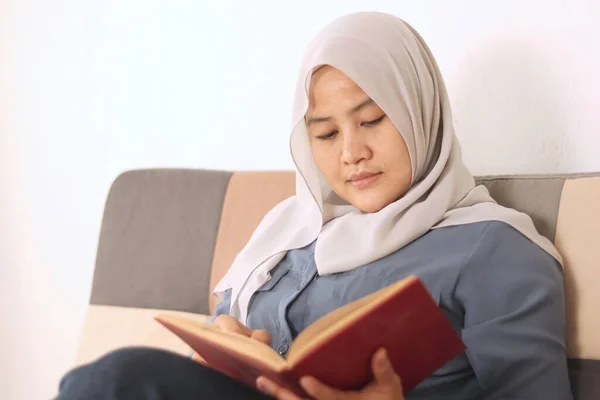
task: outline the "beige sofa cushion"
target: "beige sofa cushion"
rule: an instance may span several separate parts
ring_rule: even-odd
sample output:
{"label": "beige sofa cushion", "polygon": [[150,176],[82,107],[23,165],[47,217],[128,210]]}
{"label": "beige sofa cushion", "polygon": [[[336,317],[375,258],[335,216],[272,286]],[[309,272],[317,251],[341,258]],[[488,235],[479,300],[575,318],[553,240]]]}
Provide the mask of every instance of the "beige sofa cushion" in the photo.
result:
{"label": "beige sofa cushion", "polygon": [[[154,315],[167,310],[115,306],[89,305],[83,328],[83,332],[77,354],[76,365],[84,364],[94,360],[110,351],[129,346],[148,346],[185,354],[191,351],[190,347],[154,320]],[[169,313],[173,313],[188,317],[200,322],[206,321],[209,316],[168,310]]]}
{"label": "beige sofa cushion", "polygon": [[570,357],[577,358],[600,359],[600,341],[598,337],[600,330],[600,177],[591,177],[578,179],[567,180],[563,189],[558,218],[555,243],[564,260],[567,301],[568,333],[568,348]]}
{"label": "beige sofa cushion", "polygon": [[242,249],[266,213],[278,203],[295,194],[295,174],[290,171],[273,171],[271,172],[237,172],[231,177],[224,201],[220,224],[214,254],[211,275],[209,298],[210,310],[212,314],[217,302],[216,297],[212,295],[212,290],[220,280],[229,268],[238,252]]}

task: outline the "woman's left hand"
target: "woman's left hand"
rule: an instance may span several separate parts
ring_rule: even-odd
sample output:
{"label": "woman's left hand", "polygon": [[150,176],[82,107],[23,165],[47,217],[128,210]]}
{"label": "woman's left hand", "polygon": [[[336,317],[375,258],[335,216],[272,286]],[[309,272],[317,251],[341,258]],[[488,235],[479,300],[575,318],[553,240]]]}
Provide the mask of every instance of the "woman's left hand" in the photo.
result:
{"label": "woman's left hand", "polygon": [[[343,391],[331,388],[311,377],[303,377],[300,382],[305,391],[316,400],[360,400],[364,399],[375,400],[404,400],[400,377],[395,373],[384,349],[379,349],[372,358],[372,368],[374,380],[360,391]],[[288,390],[277,385],[263,376],[257,379],[257,387],[264,392],[280,400],[303,400]]]}

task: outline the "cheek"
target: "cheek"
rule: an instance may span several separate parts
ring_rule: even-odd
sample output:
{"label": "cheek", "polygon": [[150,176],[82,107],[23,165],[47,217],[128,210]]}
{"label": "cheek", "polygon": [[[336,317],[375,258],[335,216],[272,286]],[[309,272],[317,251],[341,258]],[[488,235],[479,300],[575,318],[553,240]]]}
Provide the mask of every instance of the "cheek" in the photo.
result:
{"label": "cheek", "polygon": [[409,184],[412,179],[412,170],[410,157],[403,139],[397,140],[380,141],[387,144],[378,146],[377,152],[379,160],[381,166],[393,176],[395,180],[402,181],[403,185],[407,179]]}
{"label": "cheek", "polygon": [[379,140],[377,152],[388,166],[395,170],[408,170],[410,173],[411,167],[410,157],[406,145],[399,132],[392,132],[394,133],[386,135],[388,140]]}
{"label": "cheek", "polygon": [[313,157],[317,166],[321,172],[328,181],[332,187],[335,183],[335,181],[339,176],[339,157],[336,157],[332,148],[327,148],[327,146],[323,146],[315,145],[312,149]]}
{"label": "cheek", "polygon": [[407,179],[412,180],[412,167],[409,153],[404,142],[402,142],[402,147],[398,154],[399,164],[399,169],[402,171],[403,175],[407,176]]}

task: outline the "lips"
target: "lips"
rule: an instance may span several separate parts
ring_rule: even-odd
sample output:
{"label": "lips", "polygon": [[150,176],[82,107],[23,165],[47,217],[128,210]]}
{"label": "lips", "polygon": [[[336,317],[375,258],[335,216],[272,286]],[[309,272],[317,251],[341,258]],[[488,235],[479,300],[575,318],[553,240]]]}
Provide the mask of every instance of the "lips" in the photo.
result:
{"label": "lips", "polygon": [[377,180],[378,180],[382,173],[366,172],[361,172],[359,173],[350,175],[348,182],[355,188],[360,189],[366,188],[372,184]]}

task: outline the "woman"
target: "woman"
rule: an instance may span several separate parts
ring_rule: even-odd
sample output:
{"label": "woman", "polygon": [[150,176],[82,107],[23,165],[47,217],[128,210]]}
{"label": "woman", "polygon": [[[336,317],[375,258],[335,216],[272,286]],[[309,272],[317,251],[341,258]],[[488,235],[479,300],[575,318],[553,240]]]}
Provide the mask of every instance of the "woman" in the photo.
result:
{"label": "woman", "polygon": [[[560,257],[550,242],[538,234],[528,216],[495,204],[484,187],[477,187],[463,163],[453,127],[449,100],[438,66],[423,40],[409,25],[390,15],[378,13],[356,13],[337,19],[320,32],[307,49],[300,72],[294,105],[291,153],[297,168],[296,196],[279,204],[266,216],[215,291],[222,298],[213,323],[222,329],[239,332],[267,343],[284,355],[294,337],[305,327],[332,310],[414,273],[421,278],[468,348],[406,395],[406,399],[571,399],[566,364],[564,290]],[[271,398],[185,358],[155,350],[126,348],[70,373],[62,382],[59,398],[91,398],[98,393],[108,398]],[[308,393],[319,399],[404,399],[400,383],[381,348],[373,357],[373,382],[359,392],[339,392],[308,377],[301,381]],[[256,386],[267,394],[283,400],[297,397],[261,377]]]}

